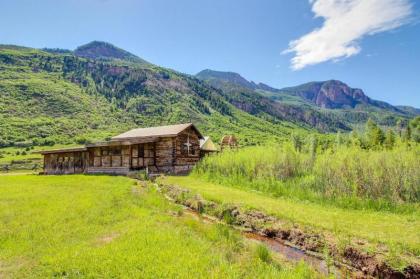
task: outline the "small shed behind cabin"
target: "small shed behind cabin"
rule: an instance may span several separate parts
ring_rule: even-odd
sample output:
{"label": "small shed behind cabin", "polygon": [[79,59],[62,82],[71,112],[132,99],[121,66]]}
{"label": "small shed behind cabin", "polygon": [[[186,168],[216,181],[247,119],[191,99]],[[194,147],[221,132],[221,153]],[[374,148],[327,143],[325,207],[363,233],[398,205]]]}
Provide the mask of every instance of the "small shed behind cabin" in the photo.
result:
{"label": "small shed behind cabin", "polygon": [[218,148],[217,147],[211,139],[211,138],[207,136],[202,139],[200,139],[200,150],[201,156],[204,156],[211,153],[218,152]]}

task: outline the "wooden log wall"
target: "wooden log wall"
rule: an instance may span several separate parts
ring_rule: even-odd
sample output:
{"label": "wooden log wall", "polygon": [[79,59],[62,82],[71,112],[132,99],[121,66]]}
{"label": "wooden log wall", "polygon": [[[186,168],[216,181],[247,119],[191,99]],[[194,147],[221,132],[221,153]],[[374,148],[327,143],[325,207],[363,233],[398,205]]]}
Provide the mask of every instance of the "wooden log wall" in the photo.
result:
{"label": "wooden log wall", "polygon": [[106,168],[117,167],[130,167],[130,162],[131,158],[130,154],[131,150],[130,151],[130,146],[106,146],[102,147],[94,147],[88,149],[89,153],[89,167],[102,167]]}
{"label": "wooden log wall", "polygon": [[[199,161],[200,157],[200,148],[199,137],[195,130],[190,128],[182,132],[177,136],[175,141],[176,143],[176,151],[175,149],[176,159],[174,165],[176,166],[195,165]],[[186,144],[189,142],[190,146],[188,149]]]}
{"label": "wooden log wall", "polygon": [[160,140],[155,143],[156,153],[156,166],[159,167],[169,166],[173,166],[174,160],[174,138],[172,137],[167,137],[169,138],[164,138],[158,139]]}
{"label": "wooden log wall", "polygon": [[86,160],[87,152],[64,152],[62,153],[53,153],[44,155],[44,170],[45,174],[64,174],[83,173],[86,169]]}

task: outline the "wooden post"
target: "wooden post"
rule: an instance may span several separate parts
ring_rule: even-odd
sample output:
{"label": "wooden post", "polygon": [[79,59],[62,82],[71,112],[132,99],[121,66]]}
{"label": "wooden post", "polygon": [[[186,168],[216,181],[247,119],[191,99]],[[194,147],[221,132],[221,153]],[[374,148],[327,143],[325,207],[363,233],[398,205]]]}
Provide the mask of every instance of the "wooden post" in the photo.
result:
{"label": "wooden post", "polygon": [[155,162],[153,162],[155,166],[157,171],[159,171],[159,169],[157,165],[157,161],[156,157],[157,159],[156,152],[156,142],[154,142],[153,145],[153,161]]}
{"label": "wooden post", "polygon": [[131,171],[132,167],[132,145],[129,145],[129,168]]}
{"label": "wooden post", "polygon": [[112,169],[112,155],[110,155],[110,150],[112,149],[108,147],[107,150],[108,148],[108,155],[110,158],[110,166]]}

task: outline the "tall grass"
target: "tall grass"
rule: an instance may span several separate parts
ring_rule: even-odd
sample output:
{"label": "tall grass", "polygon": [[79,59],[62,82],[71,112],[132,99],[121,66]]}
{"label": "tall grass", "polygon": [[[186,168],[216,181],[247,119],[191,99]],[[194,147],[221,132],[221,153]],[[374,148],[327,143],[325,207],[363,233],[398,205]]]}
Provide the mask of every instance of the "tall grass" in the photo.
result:
{"label": "tall grass", "polygon": [[411,146],[402,145],[392,150],[364,150],[358,147],[341,147],[315,152],[297,151],[289,142],[282,145],[261,146],[246,148],[235,151],[229,151],[205,158],[195,169],[193,174],[217,182],[241,188],[246,188],[271,194],[275,196],[284,196],[292,198],[333,204],[348,208],[357,208],[384,209],[402,211],[411,211],[419,208],[420,196],[420,146]]}

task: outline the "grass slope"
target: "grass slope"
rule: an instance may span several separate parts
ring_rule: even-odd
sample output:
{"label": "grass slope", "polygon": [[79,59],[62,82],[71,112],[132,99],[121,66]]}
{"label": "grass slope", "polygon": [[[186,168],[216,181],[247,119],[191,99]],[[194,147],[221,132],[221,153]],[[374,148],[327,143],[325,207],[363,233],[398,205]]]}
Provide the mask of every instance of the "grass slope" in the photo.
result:
{"label": "grass slope", "polygon": [[177,217],[172,214],[178,212],[181,208],[170,203],[154,190],[140,187],[133,180],[122,177],[98,176],[44,176],[0,176],[0,278],[49,278],[54,277],[81,278],[245,278],[315,278],[314,274],[303,263],[295,267],[264,262],[256,255],[255,250],[242,240],[240,236],[224,226],[205,224],[186,216]]}

